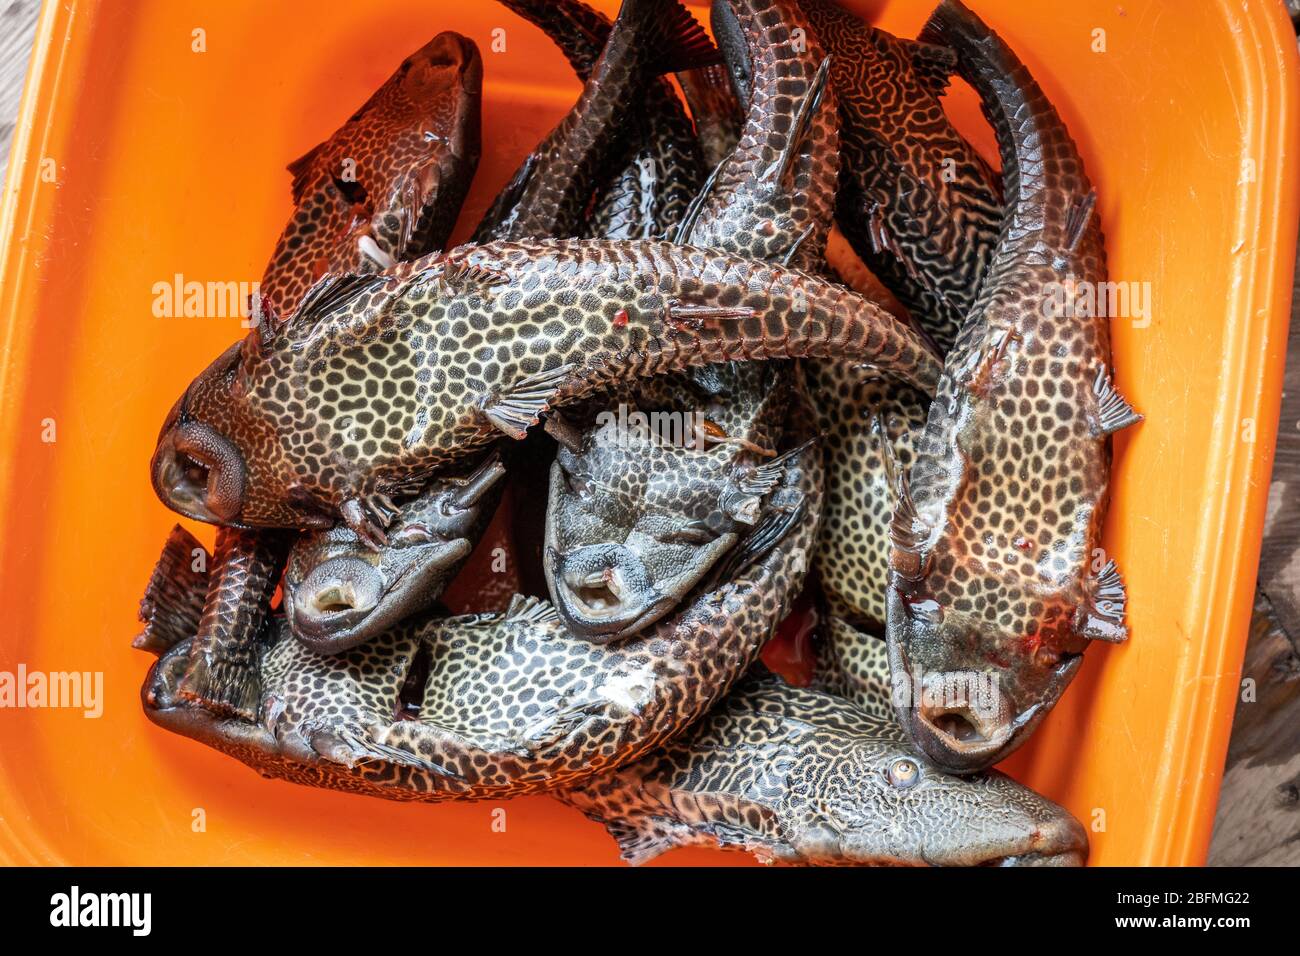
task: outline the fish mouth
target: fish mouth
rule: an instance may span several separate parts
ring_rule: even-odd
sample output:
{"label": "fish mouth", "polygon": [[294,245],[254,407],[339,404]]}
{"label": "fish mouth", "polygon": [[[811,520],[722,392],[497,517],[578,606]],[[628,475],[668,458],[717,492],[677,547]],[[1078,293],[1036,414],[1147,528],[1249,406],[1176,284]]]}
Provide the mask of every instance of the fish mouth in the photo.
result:
{"label": "fish mouth", "polygon": [[1086,863],[1089,849],[1087,835],[1082,825],[1075,818],[1061,809],[1058,816],[1037,826],[1033,831],[1014,852],[994,857],[979,865],[995,867],[1080,867]]}
{"label": "fish mouth", "polygon": [[405,618],[429,606],[440,596],[447,571],[469,556],[473,544],[465,537],[403,548],[400,569],[381,568],[358,556],[339,556],[320,563],[298,581],[286,576],[284,584],[284,605],[287,622],[294,637],[306,647],[319,654],[335,654],[373,639]]}
{"label": "fish mouth", "polygon": [[231,443],[212,433],[211,446],[217,451],[204,453],[188,443],[182,429],[187,428],[192,432],[201,427],[192,424],[188,426],[172,425],[159,441],[150,466],[152,486],[160,500],[172,510],[192,519],[214,524],[235,525],[242,509],[245,476],[242,460]]}
{"label": "fish mouth", "polygon": [[574,636],[601,643],[629,636],[655,621],[670,609],[672,601],[653,587],[648,571],[636,555],[621,544],[587,545],[566,555],[551,547],[545,549],[544,569],[554,604],[561,618]]}
{"label": "fish mouth", "polygon": [[970,690],[972,673],[955,671],[930,673],[919,691],[911,661],[899,642],[890,641],[889,656],[896,715],[912,741],[937,768],[953,774],[968,775],[987,770],[1013,753],[1031,734],[1055,704],[1083,661],[1081,655],[1068,655],[1055,667],[1048,694],[1023,708],[996,684],[986,685],[983,700],[975,700],[972,693],[956,693],[963,685]]}

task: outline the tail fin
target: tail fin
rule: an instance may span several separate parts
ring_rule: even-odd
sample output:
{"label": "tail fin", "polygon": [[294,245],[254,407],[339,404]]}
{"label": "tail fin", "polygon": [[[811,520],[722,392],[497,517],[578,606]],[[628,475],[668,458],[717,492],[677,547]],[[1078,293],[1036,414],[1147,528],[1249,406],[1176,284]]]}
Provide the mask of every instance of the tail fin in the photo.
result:
{"label": "tail fin", "polygon": [[187,531],[178,524],[172,529],[140,602],[139,618],[145,625],[144,630],[132,641],[132,646],[160,656],[178,643],[195,635],[198,630],[208,586],[208,566],[211,558],[201,544]]}
{"label": "tail fin", "polygon": [[624,0],[615,25],[616,32],[622,23],[633,29],[646,29],[648,38],[655,44],[654,72],[661,74],[675,73],[712,66],[721,63],[721,55],[700,23],[678,0]]}

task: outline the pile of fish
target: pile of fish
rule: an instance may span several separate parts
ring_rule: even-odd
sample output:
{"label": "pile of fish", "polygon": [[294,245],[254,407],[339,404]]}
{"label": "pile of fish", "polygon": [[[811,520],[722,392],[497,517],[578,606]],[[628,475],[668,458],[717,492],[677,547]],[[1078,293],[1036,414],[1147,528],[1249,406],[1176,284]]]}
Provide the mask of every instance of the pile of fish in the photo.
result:
{"label": "pile of fish", "polygon": [[[633,864],[687,843],[746,849],[769,863],[1077,865],[1087,857],[1086,832],[1068,812],[991,768],[1025,741],[1072,680],[1088,642],[1125,639],[1125,591],[1115,564],[1096,560],[1110,469],[1110,435],[1139,419],[1112,386],[1107,320],[1070,307],[1072,290],[1106,278],[1094,193],[1063,121],[1008,45],[957,0],[944,0],[916,40],[894,38],[826,0],[713,0],[710,35],[676,0],[625,0],[615,21],[575,0],[500,0],[557,43],[584,85],[580,98],[501,191],[466,246],[445,248],[479,161],[482,63],[471,40],[444,32],[418,51],[330,138],[291,165],[294,210],[261,281],[256,327],[194,379],[164,421],[151,468],[156,494],[177,513],[220,526],[214,555],[177,525],[147,586],[137,646],[159,655],[141,693],[150,720],[230,754],[270,777],[393,799],[435,801],[549,793],[605,825]],[[1001,146],[997,174],[950,124],[940,103],[953,75],[973,85]],[[765,668],[760,655],[786,619],[815,634],[817,671],[799,687]]]}

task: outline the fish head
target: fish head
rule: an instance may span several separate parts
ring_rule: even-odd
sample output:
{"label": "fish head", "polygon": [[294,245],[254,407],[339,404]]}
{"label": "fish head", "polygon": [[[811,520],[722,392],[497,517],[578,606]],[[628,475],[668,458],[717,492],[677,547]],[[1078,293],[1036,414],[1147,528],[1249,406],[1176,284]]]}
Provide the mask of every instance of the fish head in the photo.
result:
{"label": "fish head", "polygon": [[500,497],[505,469],[495,452],[466,477],[437,480],[418,497],[403,506],[389,533],[388,543],[376,551],[344,525],[300,537],[292,549],[284,579],[284,606],[289,629],[301,644],[318,653],[335,653],[357,646],[434,603],[471,554]]}
{"label": "fish head", "polygon": [[817,805],[802,812],[798,800],[783,810],[782,824],[794,849],[803,860],[844,863],[931,866],[1079,866],[1087,858],[1088,842],[1084,828],[1067,810],[994,770],[966,778],[947,773],[912,752],[908,745],[889,736],[859,737],[837,749],[828,763],[823,754],[795,762],[790,790],[818,795]]}
{"label": "fish head", "polygon": [[577,451],[561,446],[552,465],[543,554],[544,572],[554,605],[571,633],[599,644],[643,631],[678,605],[758,519],[763,495],[739,491],[728,476],[734,452],[727,448],[691,449],[661,444],[657,438],[590,430]]}
{"label": "fish head", "polygon": [[306,528],[325,527],[333,523],[330,510],[299,489],[281,457],[273,423],[252,399],[258,379],[268,374],[258,344],[257,332],[231,345],[192,382],[165,417],[150,465],[153,488],[161,501],[171,509],[192,519],[233,527],[269,526]]}
{"label": "fish head", "polygon": [[1012,575],[970,563],[947,582],[943,563],[919,589],[893,581],[889,590],[887,631],[894,709],[914,741],[935,764],[957,774],[985,770],[1017,749],[1050,711],[1078,671],[1087,640],[1077,629],[1078,605],[1047,588],[1038,589]]}
{"label": "fish head", "polygon": [[373,272],[445,246],[478,165],[481,148],[482,61],[474,42],[458,34],[445,31],[407,58],[385,84],[327,140],[291,164],[295,212],[281,236],[261,284],[261,296],[273,316],[289,315],[313,283],[323,274]]}

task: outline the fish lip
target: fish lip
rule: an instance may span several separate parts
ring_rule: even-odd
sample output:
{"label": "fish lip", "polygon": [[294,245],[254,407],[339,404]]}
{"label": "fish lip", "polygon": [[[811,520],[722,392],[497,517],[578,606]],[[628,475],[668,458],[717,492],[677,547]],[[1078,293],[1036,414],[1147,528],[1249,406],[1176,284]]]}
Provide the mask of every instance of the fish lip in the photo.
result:
{"label": "fish lip", "polygon": [[[544,570],[555,608],[571,634],[596,643],[605,643],[631,635],[658,619],[670,610],[674,603],[671,598],[650,586],[627,581],[622,566],[599,554],[602,545],[589,545],[566,554],[548,545],[544,552]],[[610,588],[620,599],[620,604],[609,610],[589,607],[577,591],[590,578],[606,575]],[[609,545],[609,554],[621,554],[625,549],[616,545]],[[575,563],[580,564],[579,568],[570,567]],[[590,569],[581,566],[589,564]]]}
{"label": "fish lip", "polygon": [[1059,699],[1082,663],[1082,654],[1061,661],[1053,678],[1050,692],[1041,700],[1021,710],[1014,701],[1008,701],[1014,718],[989,739],[976,742],[959,741],[940,731],[924,718],[921,709],[910,705],[914,681],[910,659],[900,641],[889,641],[888,648],[894,709],[900,723],[912,741],[939,770],[958,775],[969,775],[987,770],[1014,753],[1030,736]]}
{"label": "fish lip", "polygon": [[199,492],[186,486],[176,459],[177,454],[173,441],[175,425],[165,430],[156,447],[150,466],[151,484],[156,495],[167,508],[191,519],[211,524],[233,526],[232,520],[218,515],[206,503],[206,489],[202,490],[203,497],[199,497]]}
{"label": "fish lip", "polygon": [[[304,646],[317,653],[333,654],[358,646],[414,613],[437,598],[442,590],[432,586],[431,580],[450,563],[467,556],[472,547],[466,538],[403,546],[403,553],[419,552],[416,558],[406,560],[401,568],[390,576],[362,559],[349,556],[333,558],[315,567],[296,584],[285,579],[284,606],[291,633]],[[314,589],[308,582],[324,568],[337,570],[344,567],[371,580],[378,579],[365,605],[341,611],[321,612],[307,594]]]}
{"label": "fish lip", "polygon": [[591,615],[583,610],[586,606],[571,591],[567,584],[557,583],[554,606],[571,634],[596,643],[605,643],[631,636],[658,619],[666,610],[665,605],[671,608],[671,603],[661,596],[652,601],[644,601],[631,612],[616,616],[604,615]]}

